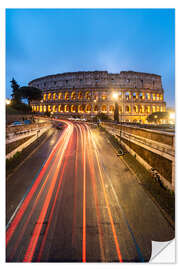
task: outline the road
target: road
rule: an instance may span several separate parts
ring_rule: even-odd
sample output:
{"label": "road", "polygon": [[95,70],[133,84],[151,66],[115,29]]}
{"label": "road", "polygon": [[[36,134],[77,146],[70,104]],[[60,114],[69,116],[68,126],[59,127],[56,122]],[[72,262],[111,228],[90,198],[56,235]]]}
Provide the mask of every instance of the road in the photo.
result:
{"label": "road", "polygon": [[120,158],[116,156],[112,147],[105,137],[100,134],[98,130],[90,128],[87,124],[69,122],[64,120],[66,127],[63,131],[54,133],[51,139],[30,157],[14,174],[7,182],[7,203],[6,262],[137,262],[148,261],[151,255],[151,241],[167,241],[174,238],[174,231],[163,216],[158,208],[147,195],[137,181],[135,177],[129,170]]}

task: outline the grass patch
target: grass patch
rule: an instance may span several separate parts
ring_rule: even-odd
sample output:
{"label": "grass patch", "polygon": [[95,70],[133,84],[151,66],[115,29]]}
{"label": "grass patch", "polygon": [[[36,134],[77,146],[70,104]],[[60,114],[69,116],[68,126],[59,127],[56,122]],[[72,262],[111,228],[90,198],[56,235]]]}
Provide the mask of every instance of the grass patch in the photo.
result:
{"label": "grass patch", "polygon": [[[132,170],[133,170],[137,177],[141,182],[144,189],[148,191],[151,195],[166,213],[171,217],[174,222],[175,220],[175,196],[174,192],[161,187],[158,183],[154,181],[154,180],[150,173],[137,161],[135,156],[133,156],[129,153],[125,152],[127,153],[122,157]],[[106,136],[117,151],[120,152],[120,148],[123,150],[125,150],[123,146],[119,143],[118,139],[109,133],[102,127],[100,127],[100,130],[105,132]]]}

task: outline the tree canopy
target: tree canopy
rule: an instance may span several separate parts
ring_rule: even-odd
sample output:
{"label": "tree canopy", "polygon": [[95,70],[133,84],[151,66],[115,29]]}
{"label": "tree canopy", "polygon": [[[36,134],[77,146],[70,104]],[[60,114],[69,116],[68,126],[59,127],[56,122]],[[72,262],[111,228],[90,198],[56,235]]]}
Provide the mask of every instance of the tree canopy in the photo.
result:
{"label": "tree canopy", "polygon": [[12,98],[12,102],[15,104],[21,103],[21,94],[19,90],[20,87],[17,83],[13,77],[12,80],[9,82],[11,82],[12,94],[11,93]]}
{"label": "tree canopy", "polygon": [[148,114],[147,121],[151,123],[153,122],[157,123],[161,121],[159,120],[167,119],[168,117],[168,112],[155,112],[151,114],[149,116]]}
{"label": "tree canopy", "polygon": [[42,98],[42,94],[41,90],[35,87],[23,86],[24,87],[20,87],[19,90],[22,98],[24,98],[28,100],[28,104],[31,104],[29,103],[33,100],[41,100]]}

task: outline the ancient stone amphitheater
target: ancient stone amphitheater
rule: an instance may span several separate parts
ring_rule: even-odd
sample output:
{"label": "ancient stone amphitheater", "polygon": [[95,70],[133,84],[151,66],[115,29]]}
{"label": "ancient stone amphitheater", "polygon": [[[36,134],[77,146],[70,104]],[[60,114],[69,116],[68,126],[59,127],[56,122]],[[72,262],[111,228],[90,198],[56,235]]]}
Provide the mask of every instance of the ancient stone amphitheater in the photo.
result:
{"label": "ancient stone amphitheater", "polygon": [[[106,71],[90,71],[88,72],[72,72],[46,76],[44,77],[38,78],[29,82],[29,86],[33,86],[39,88],[43,91],[43,99],[40,101],[34,101],[31,103],[33,111],[39,114],[42,114],[48,111],[55,115],[64,116],[64,115],[71,116],[71,115],[85,117],[87,118],[95,116],[99,112],[106,114],[111,118],[113,117],[113,113],[115,106],[115,102],[117,102],[119,106],[119,115],[120,120],[128,122],[145,122],[148,115],[154,112],[162,111],[163,113],[166,109],[166,104],[164,101],[164,92],[162,85],[161,76],[153,74],[129,71],[122,71],[119,73],[113,74]],[[113,97],[113,93],[116,93],[116,101]]]}

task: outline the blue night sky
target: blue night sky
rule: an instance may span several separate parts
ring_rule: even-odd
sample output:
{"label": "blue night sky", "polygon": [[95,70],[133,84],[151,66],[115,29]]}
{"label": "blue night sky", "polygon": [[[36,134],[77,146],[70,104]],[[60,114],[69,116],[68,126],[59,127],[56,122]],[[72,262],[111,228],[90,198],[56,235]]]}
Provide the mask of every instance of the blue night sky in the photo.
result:
{"label": "blue night sky", "polygon": [[10,98],[11,92],[10,81],[13,76],[20,86],[27,85],[30,80],[47,75],[66,72],[81,71],[106,70],[109,72],[116,73],[129,70],[143,72],[154,73],[162,76],[163,87],[165,92],[165,100],[168,106],[174,106],[175,100],[175,10],[173,9],[71,9],[6,9],[6,96]]}

